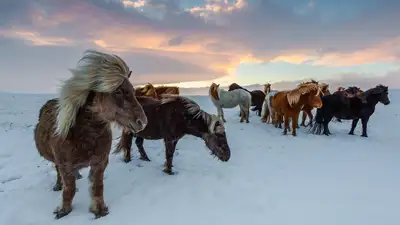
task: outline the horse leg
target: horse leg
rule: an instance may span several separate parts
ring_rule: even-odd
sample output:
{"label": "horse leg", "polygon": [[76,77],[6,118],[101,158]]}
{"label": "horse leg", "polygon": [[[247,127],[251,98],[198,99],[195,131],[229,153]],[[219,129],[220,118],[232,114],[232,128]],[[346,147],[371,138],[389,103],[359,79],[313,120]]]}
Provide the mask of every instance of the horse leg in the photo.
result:
{"label": "horse leg", "polygon": [[53,191],[61,191],[62,189],[62,181],[60,173],[57,165],[55,165],[57,177],[56,183],[53,187]]}
{"label": "horse leg", "polygon": [[140,159],[144,161],[151,161],[148,157],[145,151],[143,146],[144,140],[142,137],[137,137],[135,141],[135,143],[137,147],[140,154]]}
{"label": "horse leg", "polygon": [[250,106],[248,106],[247,108],[246,106],[245,115],[245,119],[246,123],[249,123],[249,118],[250,110]]}
{"label": "horse leg", "polygon": [[362,127],[362,135],[360,136],[364,137],[368,137],[367,132],[367,126],[369,119],[369,117],[365,118],[364,116],[362,119],[361,117]]}
{"label": "horse leg", "polygon": [[176,147],[178,141],[176,140],[165,140],[164,138],[165,152],[166,160],[164,165],[165,165],[163,172],[167,173],[168,175],[172,175],[175,173],[173,172],[172,171],[172,167],[173,157]]}
{"label": "horse leg", "polygon": [[359,119],[353,119],[350,132],[347,134],[352,135],[354,135],[354,131],[358,123]]}
{"label": "horse leg", "polygon": [[327,136],[331,135],[331,133],[328,126],[329,122],[333,119],[332,118],[331,116],[329,117],[326,118],[326,116],[323,120],[323,130],[324,128],[323,134],[325,134]]}
{"label": "horse leg", "polygon": [[95,215],[95,218],[99,218],[108,215],[109,212],[107,207],[104,201],[104,172],[108,164],[108,157],[106,157],[106,159],[102,162],[91,165],[90,173],[91,175],[90,185],[91,203],[89,210],[91,212]]}
{"label": "horse leg", "polygon": [[72,202],[76,192],[76,182],[75,171],[72,169],[65,166],[56,166],[58,167],[58,171],[62,180],[63,187],[62,190],[62,201],[61,206],[57,207],[53,213],[55,214],[55,218],[58,219],[63,217],[69,214],[72,210]]}
{"label": "horse leg", "polygon": [[295,114],[297,115],[294,117],[292,117],[292,134],[293,136],[297,136],[296,129],[298,126],[298,118],[299,114]]}
{"label": "horse leg", "polygon": [[287,131],[289,126],[289,120],[288,116],[284,115],[284,129],[283,134],[286,135],[287,135]]}
{"label": "horse leg", "polygon": [[313,125],[313,118],[314,120],[313,115],[311,111],[311,110],[307,112],[307,114],[309,118],[309,123],[305,126],[309,126],[312,127]]}
{"label": "horse leg", "polygon": [[224,121],[222,122],[226,122],[225,117],[224,119],[224,114],[223,110],[221,106],[219,106],[217,110],[218,112],[218,116]]}
{"label": "horse leg", "polygon": [[305,123],[307,115],[306,114],[304,110],[302,112],[302,121],[300,125],[301,126],[302,126],[306,127]]}

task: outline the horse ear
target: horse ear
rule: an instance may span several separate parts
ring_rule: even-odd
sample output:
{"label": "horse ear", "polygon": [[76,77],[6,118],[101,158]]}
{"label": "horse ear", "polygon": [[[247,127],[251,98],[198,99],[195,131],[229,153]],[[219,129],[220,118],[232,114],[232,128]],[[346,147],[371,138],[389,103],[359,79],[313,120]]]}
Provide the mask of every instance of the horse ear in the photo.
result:
{"label": "horse ear", "polygon": [[132,73],[132,71],[129,71],[128,76],[129,79]]}

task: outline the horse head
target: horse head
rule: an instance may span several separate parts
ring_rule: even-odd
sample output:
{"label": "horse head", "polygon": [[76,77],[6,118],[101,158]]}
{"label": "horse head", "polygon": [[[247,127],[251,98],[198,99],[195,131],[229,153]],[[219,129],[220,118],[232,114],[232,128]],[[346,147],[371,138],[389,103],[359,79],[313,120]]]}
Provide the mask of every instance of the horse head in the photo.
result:
{"label": "horse head", "polygon": [[209,118],[208,127],[208,132],[203,135],[203,141],[204,139],[206,145],[211,151],[211,153],[217,157],[222,161],[227,162],[230,158],[230,147],[229,147],[225,131],[224,123],[223,122],[218,116],[206,113]]}
{"label": "horse head", "polygon": [[373,95],[378,96],[378,101],[385,105],[391,104],[388,96],[388,86],[385,86],[381,84],[379,84],[374,88],[370,89],[363,94],[368,95]]}
{"label": "horse head", "polygon": [[271,84],[269,83],[265,84],[264,85],[264,93],[267,94],[271,91]]}

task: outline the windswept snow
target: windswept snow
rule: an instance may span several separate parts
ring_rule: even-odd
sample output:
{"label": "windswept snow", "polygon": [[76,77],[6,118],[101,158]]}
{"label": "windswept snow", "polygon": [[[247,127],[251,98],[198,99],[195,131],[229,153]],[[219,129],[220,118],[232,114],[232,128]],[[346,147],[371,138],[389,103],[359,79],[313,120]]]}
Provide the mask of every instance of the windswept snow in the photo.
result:
{"label": "windswept snow", "polygon": [[[53,95],[32,95],[0,94],[0,225],[36,225],[59,224],[76,225],[97,224],[120,225],[129,224],[158,225],[162,224],[181,225],[245,225],[400,225],[400,134],[397,129],[400,125],[400,91],[391,91],[391,104],[387,106],[379,104],[369,123],[368,138],[360,137],[361,123],[356,130],[356,135],[348,136],[351,122],[331,123],[330,128],[333,135],[328,137],[309,134],[301,127],[297,137],[283,136],[281,130],[260,122],[260,118],[252,111],[249,124],[239,123],[238,108],[225,110],[227,136],[232,152],[231,160],[225,163],[218,161],[211,156],[201,140],[188,135],[178,143],[173,169],[178,174],[170,176],[163,173],[164,149],[161,141],[145,141],[144,146],[152,162],[145,162],[138,160],[137,148],[133,147],[134,160],[127,165],[121,160],[123,155],[110,155],[110,162],[105,174],[105,199],[111,214],[96,221],[88,210],[90,200],[88,191],[87,168],[81,171],[84,178],[77,182],[78,191],[73,202],[74,209],[71,214],[59,220],[54,220],[52,211],[61,201],[61,192],[52,192],[52,186],[55,181],[55,171],[51,164],[38,155],[33,138],[33,130],[38,118],[39,107]],[[217,113],[208,97],[192,96],[207,112]],[[115,139],[121,132],[115,128]]]}

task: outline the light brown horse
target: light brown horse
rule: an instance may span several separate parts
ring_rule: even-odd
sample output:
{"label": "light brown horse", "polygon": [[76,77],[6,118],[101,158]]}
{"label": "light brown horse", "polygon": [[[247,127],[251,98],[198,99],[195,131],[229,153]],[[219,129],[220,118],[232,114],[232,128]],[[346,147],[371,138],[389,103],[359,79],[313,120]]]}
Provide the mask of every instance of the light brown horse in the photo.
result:
{"label": "light brown horse", "polygon": [[[301,126],[307,127],[308,125],[312,126],[313,116],[312,111],[313,107],[307,104],[303,106],[302,111],[302,121],[300,125]],[[313,80],[309,81],[311,82],[305,82],[302,84],[307,83],[311,83],[318,84],[320,87],[321,88],[320,97],[325,96],[331,94],[329,90],[329,84],[323,83],[318,83],[317,81]],[[309,121],[309,122],[306,126],[305,122],[308,115]]]}
{"label": "light brown horse", "polygon": [[283,134],[287,135],[287,131],[289,126],[289,121],[292,121],[292,135],[296,137],[296,132],[298,117],[302,107],[306,104],[316,108],[322,108],[322,102],[320,96],[321,88],[317,84],[311,83],[306,84],[301,84],[296,88],[290,91],[282,91],[275,94],[271,99],[271,104],[273,109],[273,113],[276,113],[276,118],[274,122],[275,126],[276,127],[281,124],[282,116],[284,120],[284,129]]}
{"label": "light brown horse", "polygon": [[127,127],[134,132],[139,132],[147,126],[147,118],[142,107],[135,97],[133,87],[129,80],[131,73],[126,63],[118,56],[91,50],[86,50],[76,69],[71,69],[72,75],[63,85],[58,98],[49,100],[40,108],[39,119],[34,131],[35,144],[40,155],[55,164],[57,175],[57,180],[54,190],[58,191],[62,188],[62,203],[54,212],[57,219],[68,215],[72,210],[72,203],[76,190],[76,176],[79,169],[90,166],[89,178],[91,185],[90,189],[91,199],[90,211],[98,218],[108,214],[108,208],[104,201],[103,191],[104,187],[103,182],[104,172],[108,164],[108,156],[111,149],[112,133],[110,123],[115,122],[121,126]]}

